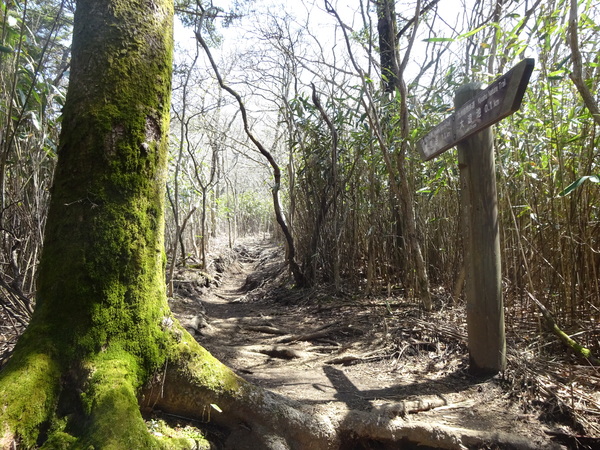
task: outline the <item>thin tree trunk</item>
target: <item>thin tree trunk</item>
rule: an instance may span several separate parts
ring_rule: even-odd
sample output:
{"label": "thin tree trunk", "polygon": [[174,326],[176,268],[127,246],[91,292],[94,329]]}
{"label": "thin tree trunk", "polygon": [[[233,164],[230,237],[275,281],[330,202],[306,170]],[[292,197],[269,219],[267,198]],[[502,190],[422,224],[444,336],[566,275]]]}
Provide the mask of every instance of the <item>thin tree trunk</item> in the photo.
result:
{"label": "thin tree trunk", "polygon": [[[338,164],[337,160],[338,144],[339,139],[337,130],[326,111],[321,104],[316,91],[315,85],[311,83],[312,91],[312,99],[314,104],[319,111],[322,117],[330,131],[332,140],[331,147],[331,187],[332,197],[331,202],[333,237],[332,235],[333,245],[333,255],[331,255],[332,261],[334,286],[337,293],[341,290],[340,259],[340,255],[338,229],[338,217],[337,202],[339,194],[338,177]],[[319,226],[313,232],[318,234],[322,228]],[[326,195],[327,188],[324,193],[324,199]],[[329,209],[327,205],[325,212]]]}
{"label": "thin tree trunk", "polygon": [[[404,78],[404,72],[416,34],[418,19],[413,20],[413,33],[406,53],[401,63],[398,55],[397,42],[395,4],[394,0],[382,0],[377,3],[380,52],[383,82],[386,92],[392,93],[397,89],[400,95],[400,144],[396,158],[399,183],[398,201],[400,201],[402,214],[401,218],[405,241],[409,251],[410,259],[415,268],[416,282],[415,293],[420,298],[425,309],[432,310],[432,304],[426,265],[419,241],[414,204],[413,191],[409,183],[406,157],[409,134],[408,110],[406,99],[408,94]],[[416,4],[415,17],[417,18],[420,12],[420,0]]]}
{"label": "thin tree trunk", "polygon": [[596,100],[590,91],[586,83],[584,78],[582,56],[579,48],[578,31],[578,11],[577,13],[578,4],[578,0],[571,0],[568,33],[572,59],[573,59],[573,72],[569,75],[579,92],[595,123],[600,126],[600,109]]}

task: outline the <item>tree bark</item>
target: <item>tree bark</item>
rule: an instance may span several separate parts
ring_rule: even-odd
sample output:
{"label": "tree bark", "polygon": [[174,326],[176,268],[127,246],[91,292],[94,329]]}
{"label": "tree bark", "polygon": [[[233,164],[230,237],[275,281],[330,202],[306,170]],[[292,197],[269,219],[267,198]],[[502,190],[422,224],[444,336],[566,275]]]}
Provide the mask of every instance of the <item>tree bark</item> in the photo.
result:
{"label": "tree bark", "polygon": [[393,93],[398,85],[398,79],[399,69],[397,49],[397,32],[395,8],[395,2],[388,0],[376,0],[378,19],[377,25],[380,53],[381,73],[384,92]]}
{"label": "tree bark", "polygon": [[595,123],[600,126],[600,109],[598,103],[595,99],[586,82],[584,75],[582,57],[579,46],[578,31],[578,11],[577,13],[578,3],[576,0],[571,0],[570,4],[570,8],[568,32],[568,37],[573,63],[573,72],[569,75],[575,85],[591,115]]}

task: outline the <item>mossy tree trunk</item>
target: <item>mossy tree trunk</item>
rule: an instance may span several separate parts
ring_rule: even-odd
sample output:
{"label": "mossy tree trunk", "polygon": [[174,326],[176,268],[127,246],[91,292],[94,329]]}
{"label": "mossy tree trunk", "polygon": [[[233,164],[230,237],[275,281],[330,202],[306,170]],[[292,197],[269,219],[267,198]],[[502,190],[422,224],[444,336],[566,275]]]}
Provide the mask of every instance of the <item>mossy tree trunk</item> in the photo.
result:
{"label": "mossy tree trunk", "polygon": [[170,0],[78,0],[75,16],[70,81],[63,117],[60,145],[38,282],[37,305],[29,327],[21,339],[10,362],[0,376],[0,391],[3,444],[15,439],[26,447],[40,444],[49,439],[70,442],[80,438],[92,445],[110,445],[112,438],[116,447],[124,433],[136,449],[148,444],[149,438],[140,415],[132,414],[138,407],[135,393],[149,374],[164,364],[169,344],[169,334],[160,327],[161,321],[170,314],[165,295],[163,237],[163,208],[165,179],[166,137],[169,124],[173,6]]}

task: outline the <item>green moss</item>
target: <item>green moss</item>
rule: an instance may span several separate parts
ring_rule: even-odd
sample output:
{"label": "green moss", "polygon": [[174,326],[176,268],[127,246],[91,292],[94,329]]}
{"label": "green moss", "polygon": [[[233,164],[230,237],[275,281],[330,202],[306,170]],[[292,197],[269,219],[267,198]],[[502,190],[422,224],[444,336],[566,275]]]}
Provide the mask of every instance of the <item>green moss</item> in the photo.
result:
{"label": "green moss", "polygon": [[47,438],[41,447],[42,450],[67,450],[76,447],[78,441],[76,437],[66,431],[70,417],[54,417],[51,422],[47,434]]}
{"label": "green moss", "polygon": [[156,438],[159,443],[165,450],[178,449],[211,449],[211,443],[205,439],[203,432],[197,428],[187,425],[183,427],[178,425],[174,427],[167,424],[164,420],[153,419],[146,422],[148,428],[151,434]]}
{"label": "green moss", "polygon": [[40,448],[42,450],[66,450],[71,449],[76,447],[78,442],[77,438],[65,432],[61,431],[56,431],[51,433],[48,439]]}
{"label": "green moss", "polygon": [[[77,13],[72,78],[64,114],[63,132],[40,272],[38,301],[44,320],[53,320],[57,333],[70,349],[65,355],[65,362],[99,351],[103,346],[117,342],[126,350],[139,357],[144,368],[149,372],[163,364],[164,337],[157,325],[165,308],[163,235],[164,186],[169,116],[172,39],[171,2],[160,2],[149,16],[144,8],[126,1],[112,1],[110,10],[96,8],[95,2],[82,1]],[[102,29],[89,24],[89,16],[94,17],[93,23]]]}
{"label": "green moss", "polygon": [[81,394],[84,411],[89,418],[85,424],[81,441],[84,447],[92,446],[96,448],[108,449],[139,448],[159,448],[156,440],[149,434],[139,409],[136,394],[141,381],[139,377],[140,371],[136,358],[117,346],[112,346],[92,360],[85,363],[90,375],[85,391]]}
{"label": "green moss", "polygon": [[4,427],[3,433],[8,432],[17,438],[24,448],[33,447],[38,441],[41,431],[52,418],[58,399],[59,391],[60,367],[52,357],[45,350],[43,341],[33,340],[30,331],[19,343],[15,354],[8,364],[0,374],[0,422]]}
{"label": "green moss", "polygon": [[182,333],[183,339],[178,345],[174,360],[180,360],[187,361],[186,367],[189,369],[189,376],[195,379],[197,385],[204,386],[209,390],[218,394],[227,393],[232,396],[241,396],[241,391],[248,383],[238,376],[229,368],[222,363],[196,342],[194,338],[189,335],[184,329]]}

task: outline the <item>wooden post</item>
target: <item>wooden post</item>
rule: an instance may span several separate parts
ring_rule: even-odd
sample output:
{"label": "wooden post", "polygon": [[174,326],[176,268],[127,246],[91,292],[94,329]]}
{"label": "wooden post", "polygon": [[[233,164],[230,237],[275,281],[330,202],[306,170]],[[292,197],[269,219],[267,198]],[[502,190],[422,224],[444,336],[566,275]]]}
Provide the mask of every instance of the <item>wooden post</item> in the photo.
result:
{"label": "wooden post", "polygon": [[[506,351],[503,304],[501,281],[501,266],[493,138],[492,127],[487,127],[457,144],[461,183],[461,202],[464,232],[463,236],[465,251],[464,259],[467,273],[465,294],[467,305],[468,344],[470,356],[470,372],[479,375],[492,375],[504,370],[506,365]],[[470,83],[459,88],[455,95],[455,109],[459,108],[482,92],[480,83]]]}

